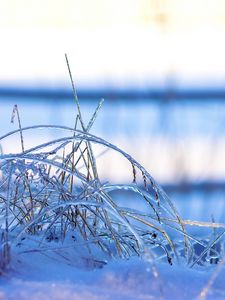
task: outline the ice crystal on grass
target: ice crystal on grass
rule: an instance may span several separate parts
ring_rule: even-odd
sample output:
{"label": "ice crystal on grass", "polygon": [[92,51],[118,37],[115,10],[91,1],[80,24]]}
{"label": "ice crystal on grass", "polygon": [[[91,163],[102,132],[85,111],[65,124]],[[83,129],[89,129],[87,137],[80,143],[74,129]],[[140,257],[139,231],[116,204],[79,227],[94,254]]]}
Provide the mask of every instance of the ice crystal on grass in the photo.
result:
{"label": "ice crystal on grass", "polygon": [[[146,245],[160,246],[164,251],[170,263],[172,255],[176,253],[172,240],[164,229],[164,218],[176,218],[180,227],[180,220],[173,205],[153,179],[141,165],[122,150],[98,137],[72,128],[56,126],[44,126],[40,125],[19,129],[23,132],[30,130],[34,131],[45,128],[54,128],[70,134],[62,138],[56,139],[16,154],[1,154],[1,167],[3,174],[0,185],[2,212],[6,212],[6,208],[8,204],[8,223],[7,227],[10,232],[16,231],[16,242],[23,233],[36,234],[43,233],[48,239],[53,227],[57,232],[58,239],[62,241],[66,238],[67,233],[70,232],[86,241],[94,239],[102,251],[111,256],[116,255],[124,257],[128,257],[134,254],[141,255],[145,250]],[[97,164],[93,155],[92,143],[101,145],[117,152],[132,164],[136,169],[136,177],[140,172],[140,178],[146,177],[144,187],[138,186],[136,182],[130,184],[121,184],[115,185],[101,182],[97,172]],[[141,201],[146,202],[149,207],[149,214],[118,206],[112,192],[119,191],[130,191],[139,195]],[[9,138],[19,131],[15,130],[2,138]],[[154,195],[155,191],[160,196],[156,199]],[[168,250],[165,246],[170,245]]]}

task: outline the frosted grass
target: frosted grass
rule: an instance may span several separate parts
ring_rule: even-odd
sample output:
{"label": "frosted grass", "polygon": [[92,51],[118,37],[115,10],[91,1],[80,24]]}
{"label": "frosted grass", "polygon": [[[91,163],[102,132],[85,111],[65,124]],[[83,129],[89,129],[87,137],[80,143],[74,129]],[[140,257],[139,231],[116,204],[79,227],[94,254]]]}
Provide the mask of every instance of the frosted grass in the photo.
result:
{"label": "frosted grass", "polygon": [[[18,120],[18,128],[0,137],[0,143],[5,142],[9,143],[19,135],[20,140],[21,152],[17,153],[0,153],[1,174],[0,179],[0,207],[1,233],[0,266],[2,272],[9,268],[11,259],[14,254],[20,255],[32,252],[53,252],[57,249],[63,250],[81,247],[88,259],[96,262],[100,256],[106,261],[112,258],[129,258],[133,256],[139,256],[151,263],[153,274],[157,279],[159,275],[155,266],[155,262],[164,261],[170,264],[179,263],[194,267],[198,266],[207,267],[224,261],[224,224],[220,223],[189,220],[183,220],[173,203],[151,174],[137,161],[126,152],[109,142],[90,133],[92,127],[102,106],[101,100],[87,125],[84,124],[78,99],[74,87],[71,73],[68,65],[77,110],[77,114],[74,122],[74,128],[57,125],[34,125],[23,128],[17,105],[13,110],[12,121]],[[102,154],[106,151],[112,151],[118,154],[130,166],[131,182],[113,184],[103,181],[98,171],[98,162],[104,157],[95,152],[95,145],[102,148]],[[40,131],[44,134],[45,130],[53,130],[59,134],[53,139],[30,148],[26,146],[30,142],[25,140],[24,135],[28,131],[34,135]],[[138,197],[138,201],[144,203],[147,208],[143,211],[127,206],[120,207],[115,191],[123,195],[128,191]],[[188,230],[189,226],[199,227],[198,236],[191,235]],[[26,246],[26,250],[18,252],[18,246],[22,241]],[[201,235],[200,228],[207,228],[207,234]]]}

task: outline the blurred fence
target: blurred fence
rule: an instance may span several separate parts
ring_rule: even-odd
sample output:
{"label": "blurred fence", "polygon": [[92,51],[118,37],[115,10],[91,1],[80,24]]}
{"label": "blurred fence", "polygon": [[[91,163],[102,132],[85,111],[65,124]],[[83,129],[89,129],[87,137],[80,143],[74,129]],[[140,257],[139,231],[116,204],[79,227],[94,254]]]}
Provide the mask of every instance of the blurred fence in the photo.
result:
{"label": "blurred fence", "polygon": [[[225,184],[225,97],[225,90],[198,90],[153,89],[149,90],[135,90],[119,91],[111,90],[77,91],[86,123],[94,111],[100,98],[105,98],[105,102],[92,129],[92,133],[98,135],[122,148],[142,163],[159,182],[172,189],[181,189],[198,188],[205,189],[224,188]],[[13,129],[17,126],[9,123],[13,106],[16,102],[19,107],[23,126],[34,124],[59,124],[73,127],[76,114],[76,109],[71,92],[63,89],[59,90],[10,89],[0,88],[0,94],[1,108],[0,112],[1,122],[1,134]],[[127,173],[127,166],[120,164],[113,155],[99,165],[103,177],[113,180],[129,180]],[[11,151],[17,149],[16,144],[10,143],[2,146],[4,151]],[[29,144],[34,140],[43,140],[41,136],[29,136]],[[53,133],[43,133],[47,139]],[[115,171],[115,164],[118,166]]]}

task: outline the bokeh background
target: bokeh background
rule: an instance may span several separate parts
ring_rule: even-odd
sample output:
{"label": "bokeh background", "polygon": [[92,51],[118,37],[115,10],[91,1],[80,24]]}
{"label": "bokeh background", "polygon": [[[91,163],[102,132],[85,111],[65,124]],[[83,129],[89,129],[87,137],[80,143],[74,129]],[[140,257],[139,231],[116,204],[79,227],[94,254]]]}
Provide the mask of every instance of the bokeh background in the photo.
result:
{"label": "bokeh background", "polygon": [[[112,142],[129,153],[144,165],[156,179],[175,199],[184,191],[182,198],[194,199],[192,213],[196,208],[196,199],[213,199],[207,207],[216,208],[213,201],[217,200],[217,208],[224,205],[225,171],[225,1],[221,0],[53,0],[9,0],[0,2],[0,103],[1,134],[17,126],[10,121],[13,104],[18,103],[22,125],[44,123],[74,125],[76,111],[64,55],[67,52],[81,106],[87,121],[102,97],[106,101],[91,132]],[[118,163],[116,157],[111,157],[101,165],[103,176],[113,181],[129,180],[127,168],[122,163]],[[3,151],[17,150],[18,145],[11,142],[3,146]],[[30,141],[43,138],[31,135]]]}

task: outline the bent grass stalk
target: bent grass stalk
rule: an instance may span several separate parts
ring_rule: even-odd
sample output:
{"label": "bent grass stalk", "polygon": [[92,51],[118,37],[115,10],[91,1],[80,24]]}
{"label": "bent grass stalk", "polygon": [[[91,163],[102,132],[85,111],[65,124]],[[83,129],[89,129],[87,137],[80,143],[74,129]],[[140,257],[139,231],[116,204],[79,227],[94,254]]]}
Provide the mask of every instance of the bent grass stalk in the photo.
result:
{"label": "bent grass stalk", "polygon": [[[91,231],[87,221],[88,218],[95,220],[92,224],[96,224],[96,219],[105,221],[105,225],[111,232],[111,237],[117,246],[118,252],[122,255],[121,251],[122,247],[111,226],[114,221],[109,215],[109,209],[104,205],[108,205],[114,211],[113,216],[117,215],[121,228],[129,228],[130,232],[135,236],[137,242],[138,248],[135,247],[135,252],[141,254],[140,249],[141,239],[137,232],[132,231],[130,226],[131,218],[145,225],[152,230],[156,230],[163,236],[165,240],[171,247],[172,252],[177,256],[172,240],[167,233],[165,229],[171,226],[176,230],[181,232],[182,236],[189,240],[189,236],[183,229],[184,225],[201,226],[213,228],[225,227],[225,224],[209,223],[181,219],[171,202],[149,173],[135,160],[122,150],[100,138],[88,133],[68,127],[51,125],[36,125],[15,130],[0,138],[1,140],[14,135],[18,132],[48,128],[74,132],[72,136],[56,139],[25,150],[21,153],[17,154],[2,154],[0,157],[3,170],[7,171],[5,175],[1,186],[4,186],[4,182],[10,178],[8,173],[9,164],[14,165],[14,170],[19,168],[22,171],[17,176],[16,187],[17,192],[9,202],[10,211],[14,216],[13,220],[10,225],[20,226],[14,222],[26,222],[26,230],[35,224],[41,223],[45,216],[45,223],[50,212],[56,210],[54,204],[58,201],[66,201],[66,203],[59,204],[57,208],[67,207],[68,209],[56,214],[50,217],[51,221],[51,226],[47,230],[54,225],[60,214],[63,222],[70,220],[69,213],[69,205],[68,200],[78,198],[78,196],[71,187],[71,183],[68,179],[75,178],[83,184],[79,188],[79,193],[86,202],[85,209],[77,207],[85,204],[79,205],[74,202],[77,208],[70,213],[75,218],[72,223],[76,224],[79,217],[82,221],[82,226],[79,225],[80,231],[83,237],[87,237],[86,230]],[[130,185],[119,185],[102,184],[98,178],[87,177],[89,165],[87,163],[83,150],[80,149],[83,142],[100,144],[110,149],[119,153],[133,165],[140,173],[145,175],[145,182],[150,182],[150,187],[154,186],[153,192],[148,191],[137,186],[136,182]],[[116,190],[129,190],[140,195],[142,199],[147,203],[152,211],[153,215],[145,215],[145,218],[134,212],[130,214],[129,209],[122,212],[110,195],[111,192]],[[30,190],[23,186],[23,193],[19,195],[18,190],[21,190],[21,182],[29,183],[32,190],[32,180],[26,175],[31,172],[38,174],[37,182],[42,184],[38,191],[32,193],[32,199]],[[76,141],[77,149],[73,154],[77,155],[76,164],[72,155],[73,160],[71,163],[71,155],[61,157],[58,152],[63,151],[71,144],[74,146]],[[95,210],[88,210],[88,198],[92,198],[96,200]],[[82,162],[82,169],[86,169],[86,175],[78,169],[78,161]],[[60,183],[58,174],[64,174],[64,179]],[[157,200],[153,193],[157,191]],[[92,235],[98,228],[94,228]],[[30,206],[27,204],[30,197]],[[53,148],[49,152],[49,146]],[[78,155],[78,149],[82,151]],[[4,199],[4,195],[1,195],[1,199]],[[48,210],[43,209],[48,206]],[[180,225],[180,230],[176,225]],[[51,199],[54,195],[55,199]],[[148,220],[151,219],[153,223]]]}

